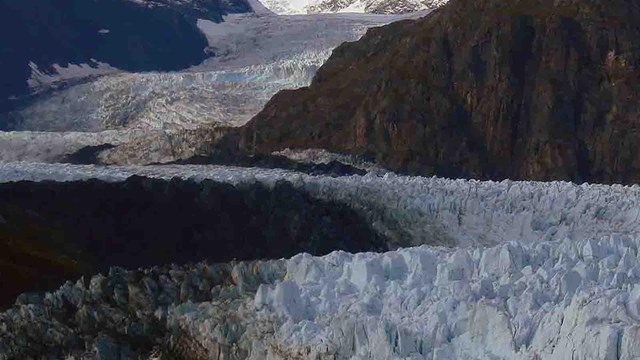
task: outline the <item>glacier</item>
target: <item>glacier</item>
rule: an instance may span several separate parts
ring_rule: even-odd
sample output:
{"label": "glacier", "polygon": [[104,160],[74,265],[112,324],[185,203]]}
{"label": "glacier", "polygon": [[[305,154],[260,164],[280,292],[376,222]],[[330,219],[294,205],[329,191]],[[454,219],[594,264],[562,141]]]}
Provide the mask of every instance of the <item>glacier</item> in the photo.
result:
{"label": "glacier", "polygon": [[271,14],[229,14],[221,24],[202,19],[197,23],[211,45],[208,51],[215,55],[201,64],[180,72],[121,73],[105,76],[43,96],[27,107],[12,115],[15,129],[21,131],[71,131],[94,132],[125,127],[168,131],[199,128],[203,126],[238,126],[244,124],[261,109],[271,96],[280,90],[298,88],[309,84],[318,67],[330,56],[332,49],[343,42],[356,40],[369,28],[405,18],[425,15],[421,13],[408,15],[349,15],[278,16]]}
{"label": "glacier", "polygon": [[[633,359],[640,355],[638,307],[640,296],[637,238],[610,236],[592,240],[543,242],[524,245],[514,241],[487,248],[450,249],[426,246],[411,248],[380,254],[371,253],[351,254],[338,251],[320,258],[301,254],[285,261],[286,273],[282,279],[259,286],[254,297],[245,299],[237,311],[242,316],[238,326],[247,330],[234,336],[239,346],[247,346],[250,359],[578,359]],[[184,304],[168,311],[169,319],[204,344],[229,344],[229,337],[220,332],[214,319],[220,316],[221,300],[196,304]]]}
{"label": "glacier", "polygon": [[304,174],[286,170],[199,165],[119,166],[102,166],[16,162],[0,164],[0,182],[27,180],[34,181],[69,181],[95,178],[106,181],[121,181],[133,175],[164,179],[177,178],[199,180],[208,179],[233,185],[258,182],[272,188],[278,181],[286,181],[315,198],[345,204],[361,213],[376,230],[391,240],[390,248],[417,246],[425,244],[462,247],[473,246],[488,246],[514,241],[521,243],[570,239],[580,240],[615,234],[633,236],[640,235],[640,186],[577,184],[566,182],[525,182],[505,180],[501,182],[403,176],[373,171],[365,175],[334,177]]}
{"label": "glacier", "polygon": [[[363,175],[336,177],[306,175],[286,170],[192,165],[136,166],[92,166],[24,163],[0,164],[0,182],[30,181],[68,181],[91,179],[118,182],[134,175],[170,180],[176,177],[198,181],[207,179],[235,186],[257,182],[271,187],[284,180],[315,198],[340,202],[356,210],[390,240],[388,252],[351,254],[339,250],[320,257],[302,253],[291,258],[222,264],[197,264],[134,270],[113,269],[110,273],[67,283],[58,290],[38,297],[21,296],[13,307],[0,315],[0,354],[17,354],[28,349],[15,334],[26,333],[41,334],[44,342],[65,344],[88,325],[105,321],[118,332],[154,337],[157,346],[166,346],[204,358],[259,359],[629,359],[640,357],[640,276],[639,187],[558,182],[480,181],[402,176],[376,171]],[[92,336],[88,351],[100,358],[106,358],[105,349],[117,349],[127,359],[124,340]],[[68,303],[74,304],[69,322],[50,318]],[[162,335],[142,329],[160,325]]]}
{"label": "glacier", "polygon": [[[221,24],[202,19],[198,21],[199,28],[206,36],[210,46],[206,51],[213,55],[201,64],[182,71],[131,73],[118,71],[107,66],[71,65],[62,72],[73,84],[57,89],[59,79],[43,74],[35,67],[32,81],[34,86],[54,88],[41,92],[28,106],[7,115],[13,132],[4,132],[0,138],[0,147],[13,154],[6,153],[1,157],[12,160],[51,162],[59,162],[68,154],[85,146],[94,146],[97,139],[109,139],[107,143],[119,146],[123,143],[104,131],[148,131],[150,136],[157,139],[184,137],[186,133],[202,130],[201,138],[218,127],[233,127],[242,125],[259,112],[273,94],[281,90],[307,86],[317,70],[330,55],[333,48],[343,42],[356,40],[369,28],[402,19],[423,16],[428,12],[399,15],[337,14],[276,16],[253,1],[254,13],[227,15]],[[198,152],[181,152],[179,156],[168,155],[165,144],[148,143],[143,148],[135,142],[128,142],[129,146],[146,155],[126,157],[127,151],[121,151],[119,156],[111,156],[107,163],[124,164],[166,162],[199,154]],[[37,137],[37,141],[26,150],[13,150],[14,137]],[[56,140],[63,136],[69,146],[61,147]],[[44,132],[61,133],[53,137]],[[141,138],[134,134],[123,138]],[[17,132],[29,132],[21,136]],[[51,153],[46,149],[58,149]],[[163,149],[159,154],[155,148]]]}

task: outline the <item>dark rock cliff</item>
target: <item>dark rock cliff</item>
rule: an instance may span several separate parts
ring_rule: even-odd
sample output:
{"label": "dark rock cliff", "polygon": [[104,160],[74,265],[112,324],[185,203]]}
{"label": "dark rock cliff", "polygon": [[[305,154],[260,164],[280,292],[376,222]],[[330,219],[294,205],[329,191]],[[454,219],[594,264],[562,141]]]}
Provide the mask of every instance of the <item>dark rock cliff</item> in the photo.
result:
{"label": "dark rock cliff", "polygon": [[124,182],[112,183],[95,180],[63,183],[49,182],[23,182],[0,184],[0,276],[2,287],[0,307],[9,304],[19,292],[53,289],[63,281],[105,270],[114,265],[132,269],[172,263],[184,263],[204,260],[216,262],[249,259],[282,258],[305,252],[321,255],[338,249],[353,252],[386,249],[385,241],[352,209],[345,205],[312,198],[287,182],[279,182],[271,189],[260,183],[234,186],[207,180],[199,182],[174,179],[169,181],[132,176]]}
{"label": "dark rock cliff", "polygon": [[325,148],[332,151],[374,156],[379,163],[393,170],[417,174],[488,179],[523,179],[634,183],[640,181],[640,110],[640,2],[627,0],[598,1],[594,0],[452,0],[449,4],[416,21],[403,21],[370,30],[361,40],[338,47],[324,66],[319,70],[310,87],[278,93],[248,125],[226,143],[252,153],[266,153],[285,148]]}

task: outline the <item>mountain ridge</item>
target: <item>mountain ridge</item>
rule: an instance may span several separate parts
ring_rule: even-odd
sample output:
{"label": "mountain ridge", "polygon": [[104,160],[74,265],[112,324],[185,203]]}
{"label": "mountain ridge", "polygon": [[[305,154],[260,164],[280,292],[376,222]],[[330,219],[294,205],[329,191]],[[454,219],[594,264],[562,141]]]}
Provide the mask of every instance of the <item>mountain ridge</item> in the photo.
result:
{"label": "mountain ridge", "polygon": [[640,180],[640,158],[632,148],[638,140],[638,86],[640,54],[638,43],[640,29],[634,20],[640,17],[640,5],[619,0],[606,6],[590,1],[538,1],[534,3],[515,0],[508,3],[492,0],[475,1],[455,0],[416,21],[404,21],[369,30],[359,41],[343,44],[334,50],[331,57],[318,71],[309,87],[277,94],[229,143],[247,152],[268,153],[288,148],[323,148],[332,152],[373,156],[381,164],[392,170],[414,174],[485,179],[506,179],[559,180],[632,183]]}

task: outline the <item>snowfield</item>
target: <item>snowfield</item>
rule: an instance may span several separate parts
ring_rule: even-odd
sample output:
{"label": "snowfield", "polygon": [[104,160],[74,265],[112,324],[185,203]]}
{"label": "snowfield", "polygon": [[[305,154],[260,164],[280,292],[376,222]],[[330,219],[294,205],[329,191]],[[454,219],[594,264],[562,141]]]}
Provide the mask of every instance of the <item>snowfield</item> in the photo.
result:
{"label": "snowfield", "polygon": [[[145,285],[129,295],[129,302],[158,298],[171,304],[147,309],[168,328],[184,333],[212,358],[292,359],[637,359],[640,355],[640,264],[638,254],[640,243],[640,186],[629,186],[505,181],[491,182],[398,176],[390,173],[340,177],[311,176],[283,170],[205,166],[104,167],[23,163],[0,164],[0,182],[53,180],[68,181],[94,178],[119,182],[134,174],[158,178],[210,179],[234,185],[258,182],[270,186],[283,179],[316,198],[344,203],[360,213],[390,240],[388,252],[351,254],[339,251],[322,257],[300,254],[290,259],[231,264],[225,287],[207,285],[205,266],[195,265],[184,285]],[[47,323],[47,312],[38,307],[63,302],[58,298],[83,304],[82,298],[95,299],[98,287],[79,281],[46,296],[45,305],[21,304],[3,315],[12,330]],[[190,285],[210,293],[207,301],[189,301]],[[19,349],[10,334],[0,331],[0,348]],[[89,283],[100,283],[104,277],[96,276]],[[126,293],[116,298],[126,303]]]}
{"label": "snowfield", "polygon": [[[51,88],[54,88],[61,83],[70,82],[88,78],[117,73],[121,71],[107,64],[99,62],[92,58],[93,64],[69,64],[66,66],[61,66],[55,63],[52,67],[51,73],[46,73],[40,70],[34,62],[28,63],[31,70],[31,75],[27,82],[30,88],[34,93]],[[109,30],[103,29],[98,32],[104,34],[108,34]]]}

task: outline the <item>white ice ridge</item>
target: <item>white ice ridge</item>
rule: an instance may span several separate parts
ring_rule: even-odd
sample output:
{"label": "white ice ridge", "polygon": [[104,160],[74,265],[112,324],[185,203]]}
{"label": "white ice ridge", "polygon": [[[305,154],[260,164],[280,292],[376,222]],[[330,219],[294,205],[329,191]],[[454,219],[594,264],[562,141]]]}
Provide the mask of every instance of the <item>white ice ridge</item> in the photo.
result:
{"label": "white ice ridge", "polygon": [[[458,359],[481,360],[489,359],[556,360],[575,359],[630,360],[640,358],[640,264],[638,256],[639,239],[623,236],[607,236],[597,240],[560,241],[529,244],[511,242],[488,248],[453,249],[424,246],[379,254],[335,252],[323,257],[300,254],[286,261],[287,273],[282,281],[260,285],[254,297],[228,311],[240,323],[220,325],[213,320],[213,315],[220,317],[226,300],[219,299],[206,303],[180,305],[169,312],[169,318],[204,344],[235,344],[249,350],[249,359],[380,359]],[[238,329],[233,334],[224,328]]]}
{"label": "white ice ridge", "polygon": [[640,235],[640,186],[574,184],[566,182],[540,182],[453,180],[434,178],[399,176],[393,174],[337,177],[313,176],[282,170],[212,166],[180,166],[110,167],[28,163],[0,164],[0,182],[27,180],[39,181],[45,179],[63,181],[97,178],[109,181],[121,181],[134,174],[167,179],[175,177],[198,180],[208,179],[233,184],[260,182],[270,187],[279,180],[286,180],[315,198],[343,203],[358,211],[379,232],[387,236],[391,248],[429,244],[455,246],[493,245],[513,241],[528,243],[568,238],[574,240],[593,239],[612,234]]}

